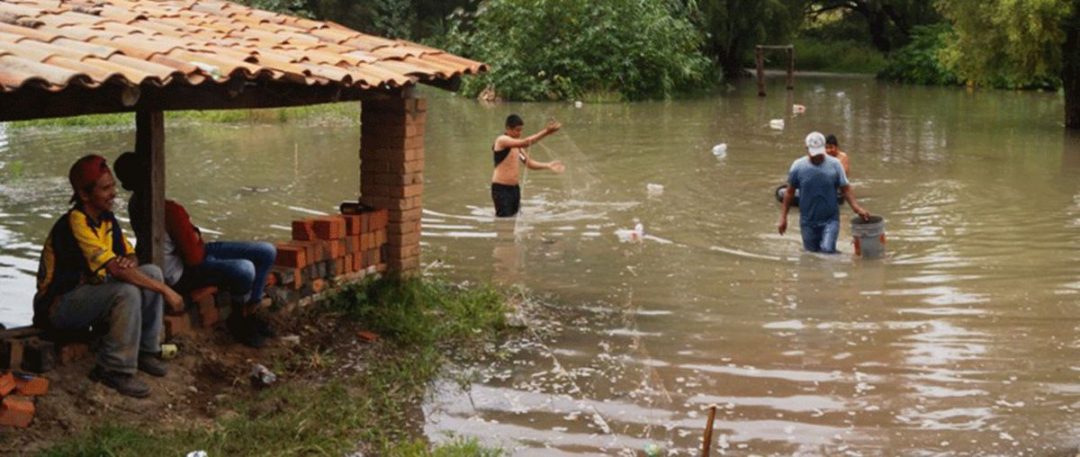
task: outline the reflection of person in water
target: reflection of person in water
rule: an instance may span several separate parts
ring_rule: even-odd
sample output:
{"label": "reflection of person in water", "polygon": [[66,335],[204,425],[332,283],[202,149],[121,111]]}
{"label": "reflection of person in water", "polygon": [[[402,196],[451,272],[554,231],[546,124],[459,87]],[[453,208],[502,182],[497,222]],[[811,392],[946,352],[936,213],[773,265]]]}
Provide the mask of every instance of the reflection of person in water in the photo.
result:
{"label": "reflection of person in water", "polygon": [[495,219],[496,236],[494,240],[492,255],[494,268],[492,282],[498,285],[513,285],[522,277],[523,247],[517,243],[516,220],[507,218]]}
{"label": "reflection of person in water", "polygon": [[525,138],[521,138],[524,122],[520,116],[512,114],[507,117],[505,124],[505,132],[497,137],[492,147],[495,168],[492,177],[492,195],[497,217],[514,217],[520,208],[520,169],[519,162],[534,170],[545,169],[560,173],[565,169],[561,161],[539,162],[532,160],[526,148],[539,141],[543,138],[558,131],[561,127],[560,123],[551,120],[543,130]]}

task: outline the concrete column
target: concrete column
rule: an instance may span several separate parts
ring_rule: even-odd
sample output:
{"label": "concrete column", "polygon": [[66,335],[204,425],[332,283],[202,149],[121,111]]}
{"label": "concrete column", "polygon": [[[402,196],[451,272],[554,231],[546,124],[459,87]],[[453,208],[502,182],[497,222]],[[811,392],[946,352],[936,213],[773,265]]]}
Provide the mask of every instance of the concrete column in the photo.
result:
{"label": "concrete column", "polygon": [[361,192],[360,203],[378,209],[387,209],[389,213],[389,224],[387,230],[386,262],[389,272],[396,274],[407,274],[417,271],[420,265],[420,237],[422,205],[424,156],[424,133],[427,105],[426,99],[409,97],[400,99],[366,100],[362,102],[361,123]]}

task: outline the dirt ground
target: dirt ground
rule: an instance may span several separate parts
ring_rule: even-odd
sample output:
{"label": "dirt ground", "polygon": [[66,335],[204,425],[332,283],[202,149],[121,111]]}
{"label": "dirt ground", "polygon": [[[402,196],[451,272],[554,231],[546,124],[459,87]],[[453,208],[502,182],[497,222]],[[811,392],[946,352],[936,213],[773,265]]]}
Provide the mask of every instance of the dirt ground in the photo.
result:
{"label": "dirt ground", "polygon": [[355,368],[322,366],[320,354],[332,352],[335,360],[363,361],[378,352],[380,345],[363,342],[355,336],[361,328],[351,321],[298,310],[273,316],[278,336],[263,349],[253,349],[234,342],[221,325],[213,329],[197,330],[196,334],[171,341],[179,346],[178,356],[168,362],[169,372],[164,378],[156,378],[141,372],[136,376],[151,385],[152,395],[144,400],[125,397],[87,377],[95,362],[92,353],[77,362],[60,367],[43,375],[51,381],[48,395],[37,399],[35,417],[28,429],[0,428],[0,455],[28,455],[107,420],[113,423],[128,424],[150,423],[167,429],[173,426],[212,425],[215,418],[237,413],[227,408],[239,399],[257,392],[249,378],[255,363],[279,370],[277,383],[293,382],[305,378],[323,378],[332,371]]}

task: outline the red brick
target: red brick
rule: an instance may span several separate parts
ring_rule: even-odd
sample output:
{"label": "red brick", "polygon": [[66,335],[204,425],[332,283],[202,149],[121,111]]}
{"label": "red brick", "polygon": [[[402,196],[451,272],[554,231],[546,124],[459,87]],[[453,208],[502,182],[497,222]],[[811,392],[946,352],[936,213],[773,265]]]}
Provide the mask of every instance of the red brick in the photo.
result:
{"label": "red brick", "polygon": [[379,230],[374,233],[375,240],[372,247],[375,248],[381,247],[384,244],[388,243],[388,230]]}
{"label": "red brick", "polygon": [[198,304],[199,325],[203,328],[210,328],[217,324],[220,320],[220,314],[216,305],[212,300],[208,303],[202,303]]}
{"label": "red brick", "polygon": [[85,357],[89,354],[89,345],[84,343],[69,343],[61,346],[58,352],[59,363],[62,365],[70,364]]}
{"label": "red brick", "polygon": [[297,268],[304,267],[308,262],[306,253],[303,246],[288,244],[277,244],[277,256],[275,261],[275,265],[284,267]]}
{"label": "red brick", "polygon": [[398,223],[406,221],[421,221],[423,209],[418,207],[405,210],[392,210],[388,211],[388,219],[389,223]]}
{"label": "red brick", "polygon": [[312,290],[315,293],[319,293],[325,290],[328,286],[328,282],[323,279],[316,279],[311,282]]}
{"label": "red brick", "polygon": [[218,292],[218,288],[214,286],[208,286],[192,290],[189,294],[189,299],[194,305],[199,306],[208,303],[212,305],[216,304],[214,296]]}
{"label": "red brick", "polygon": [[345,215],[341,216],[345,219],[346,225],[346,236],[352,236],[358,235],[361,233],[362,225],[362,221],[363,217],[358,214],[352,214],[350,215]]}
{"label": "red brick", "polygon": [[344,257],[339,257],[334,260],[334,275],[339,276],[345,274],[349,272],[349,267],[347,267],[345,262],[346,258]]}
{"label": "red brick", "polygon": [[341,239],[334,240],[322,241],[320,243],[324,254],[323,259],[333,260],[344,255],[346,251],[345,246],[345,242]]}
{"label": "red brick", "polygon": [[421,237],[420,232],[402,233],[392,233],[386,234],[386,231],[381,231],[377,233],[384,233],[386,237],[386,243],[387,243],[393,246],[410,246],[419,244]]}
{"label": "red brick", "polygon": [[[405,198],[398,198],[375,195],[363,195],[360,200],[370,206],[377,208],[400,210],[407,210],[422,207],[422,196],[418,196]],[[373,222],[372,228],[379,228]]]}
{"label": "red brick", "polygon": [[29,425],[35,414],[35,407],[32,399],[22,397],[10,396],[4,398],[0,410],[0,425],[24,428]]}
{"label": "red brick", "polygon": [[421,232],[421,223],[418,219],[413,221],[406,221],[388,224],[387,229],[388,232],[394,232],[403,234],[408,233]]}
{"label": "red brick", "polygon": [[346,234],[346,223],[343,217],[339,216],[329,216],[312,219],[313,227],[316,237],[321,240],[338,240]]}
{"label": "red brick", "polygon": [[163,316],[163,320],[167,341],[181,335],[188,335],[193,332],[191,322],[191,317],[186,313],[178,316]]}
{"label": "red brick", "polygon": [[16,391],[19,395],[28,396],[43,396],[47,394],[49,389],[49,380],[46,378],[38,376],[33,376],[28,379],[18,378],[16,380]]}
{"label": "red brick", "polygon": [[362,235],[358,234],[356,235],[350,235],[344,239],[345,247],[345,253],[350,254],[361,250]]}
{"label": "red brick", "polygon": [[390,270],[403,271],[415,270],[419,268],[420,264],[419,256],[415,257],[409,257],[405,258],[388,260],[387,265]]}
{"label": "red brick", "polygon": [[360,271],[367,266],[364,263],[364,256],[363,252],[354,252],[351,257],[353,262],[353,268],[354,272]]}
{"label": "red brick", "polygon": [[315,234],[311,220],[297,220],[292,222],[292,239],[299,241],[310,241],[315,239]]}
{"label": "red brick", "polygon": [[6,358],[6,360],[0,359],[0,368],[19,368],[22,362],[23,356],[24,340],[17,338],[8,338],[0,341],[0,358]]}
{"label": "red brick", "polygon": [[389,210],[385,209],[379,209],[371,212],[371,230],[374,231],[384,229],[387,227],[389,219]]}
{"label": "red brick", "polygon": [[11,372],[8,372],[1,376],[0,377],[0,397],[6,396],[13,391],[16,387],[16,382]]}

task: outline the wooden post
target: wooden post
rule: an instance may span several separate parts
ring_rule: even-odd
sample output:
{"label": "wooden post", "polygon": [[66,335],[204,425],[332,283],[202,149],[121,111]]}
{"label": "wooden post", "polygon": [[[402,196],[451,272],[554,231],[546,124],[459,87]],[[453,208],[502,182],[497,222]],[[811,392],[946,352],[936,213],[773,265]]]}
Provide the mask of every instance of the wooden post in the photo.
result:
{"label": "wooden post", "polygon": [[137,111],[136,116],[136,154],[146,154],[149,158],[150,185],[147,197],[141,201],[143,214],[149,215],[149,233],[135,233],[138,240],[138,253],[141,263],[151,263],[164,267],[165,210],[165,160],[164,137],[164,113],[160,111]]}
{"label": "wooden post", "polygon": [[764,71],[764,49],[761,45],[755,47],[756,68],[758,92],[758,95],[764,97],[766,94],[765,90]]}
{"label": "wooden post", "polygon": [[794,90],[794,70],[795,66],[794,53],[794,46],[790,45],[787,50],[788,56],[787,81],[787,90]]}
{"label": "wooden post", "polygon": [[710,452],[714,423],[717,410],[717,405],[714,404],[709,407],[709,414],[706,427],[703,438],[702,457],[708,457]]}

